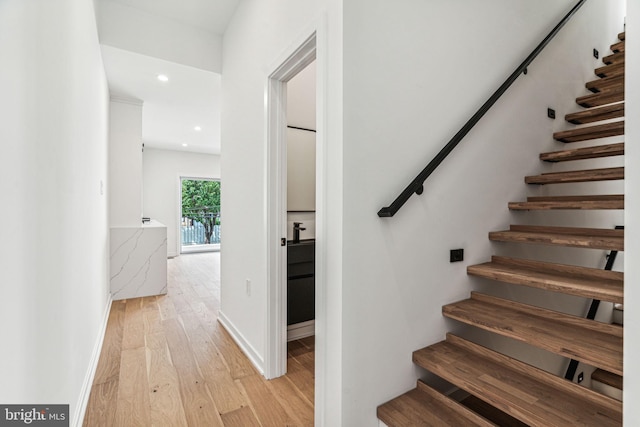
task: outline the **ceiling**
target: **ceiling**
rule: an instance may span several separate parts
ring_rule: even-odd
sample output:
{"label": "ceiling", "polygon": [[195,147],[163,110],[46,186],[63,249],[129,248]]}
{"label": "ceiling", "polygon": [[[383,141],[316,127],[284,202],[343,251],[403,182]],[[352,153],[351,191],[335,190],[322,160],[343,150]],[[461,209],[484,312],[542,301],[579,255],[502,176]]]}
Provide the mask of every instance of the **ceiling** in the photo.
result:
{"label": "ceiling", "polygon": [[[103,45],[102,54],[111,94],[143,101],[142,139],[146,147],[214,154],[220,154],[220,100],[221,78],[219,74]],[[163,83],[156,78],[161,74],[165,75],[170,79]],[[200,127],[200,131],[195,130],[196,125]]]}
{"label": "ceiling", "polygon": [[194,26],[219,35],[223,34],[240,0],[127,0],[107,0],[123,5],[135,8],[150,14],[172,19],[186,25]]}
{"label": "ceiling", "polygon": [[[220,154],[220,109],[221,75],[216,73],[102,44],[102,54],[111,94],[143,101],[142,137],[145,147],[212,154]],[[101,0],[135,8],[163,20],[171,19],[185,25],[202,29],[214,34],[222,35],[240,0],[130,0]],[[170,79],[163,83],[156,78],[162,73]]]}

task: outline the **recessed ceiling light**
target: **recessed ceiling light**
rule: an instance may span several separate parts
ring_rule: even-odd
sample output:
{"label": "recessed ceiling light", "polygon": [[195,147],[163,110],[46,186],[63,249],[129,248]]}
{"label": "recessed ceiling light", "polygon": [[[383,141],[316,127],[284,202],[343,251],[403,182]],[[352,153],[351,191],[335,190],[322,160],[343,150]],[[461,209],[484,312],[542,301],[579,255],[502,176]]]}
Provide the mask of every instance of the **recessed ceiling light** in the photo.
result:
{"label": "recessed ceiling light", "polygon": [[162,82],[168,82],[169,79],[167,75],[163,74],[159,74],[158,76],[157,74],[157,79]]}
{"label": "recessed ceiling light", "polygon": [[180,144],[184,147],[187,147],[189,145],[185,143]]}
{"label": "recessed ceiling light", "polygon": [[203,129],[199,126],[195,126],[194,129],[196,131],[200,131]]}

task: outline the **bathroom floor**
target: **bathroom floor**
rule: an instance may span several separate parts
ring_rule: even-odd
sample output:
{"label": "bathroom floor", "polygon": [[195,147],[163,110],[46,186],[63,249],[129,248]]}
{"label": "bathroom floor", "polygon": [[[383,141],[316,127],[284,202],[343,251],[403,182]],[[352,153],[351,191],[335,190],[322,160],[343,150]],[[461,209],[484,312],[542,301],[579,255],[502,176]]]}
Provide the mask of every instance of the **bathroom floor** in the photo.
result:
{"label": "bathroom floor", "polygon": [[313,405],[314,399],[314,379],[315,357],[315,336],[305,338],[288,342],[287,376],[296,387]]}

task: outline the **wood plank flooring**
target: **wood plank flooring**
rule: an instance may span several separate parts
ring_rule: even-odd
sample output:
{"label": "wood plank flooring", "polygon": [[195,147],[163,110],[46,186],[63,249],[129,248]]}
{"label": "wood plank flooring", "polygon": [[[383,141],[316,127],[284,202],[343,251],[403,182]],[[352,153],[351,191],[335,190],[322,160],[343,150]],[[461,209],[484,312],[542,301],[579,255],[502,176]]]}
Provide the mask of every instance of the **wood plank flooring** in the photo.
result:
{"label": "wood plank flooring", "polygon": [[106,334],[83,425],[87,427],[102,426],[212,426],[248,427],[253,426],[313,426],[314,410],[314,337],[290,342],[288,348],[288,375],[269,381],[258,373],[217,320],[220,302],[219,253],[186,254],[168,261],[168,295],[113,301]]}

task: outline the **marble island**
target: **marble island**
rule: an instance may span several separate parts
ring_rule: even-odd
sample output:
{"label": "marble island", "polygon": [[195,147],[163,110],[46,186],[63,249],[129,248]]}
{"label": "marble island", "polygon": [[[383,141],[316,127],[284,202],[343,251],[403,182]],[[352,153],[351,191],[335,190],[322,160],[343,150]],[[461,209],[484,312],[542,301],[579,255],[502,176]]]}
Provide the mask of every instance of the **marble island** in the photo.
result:
{"label": "marble island", "polygon": [[110,232],[110,287],[113,300],[117,300],[163,294],[167,294],[167,230],[166,226],[156,221],[152,220],[137,227],[111,227]]}

